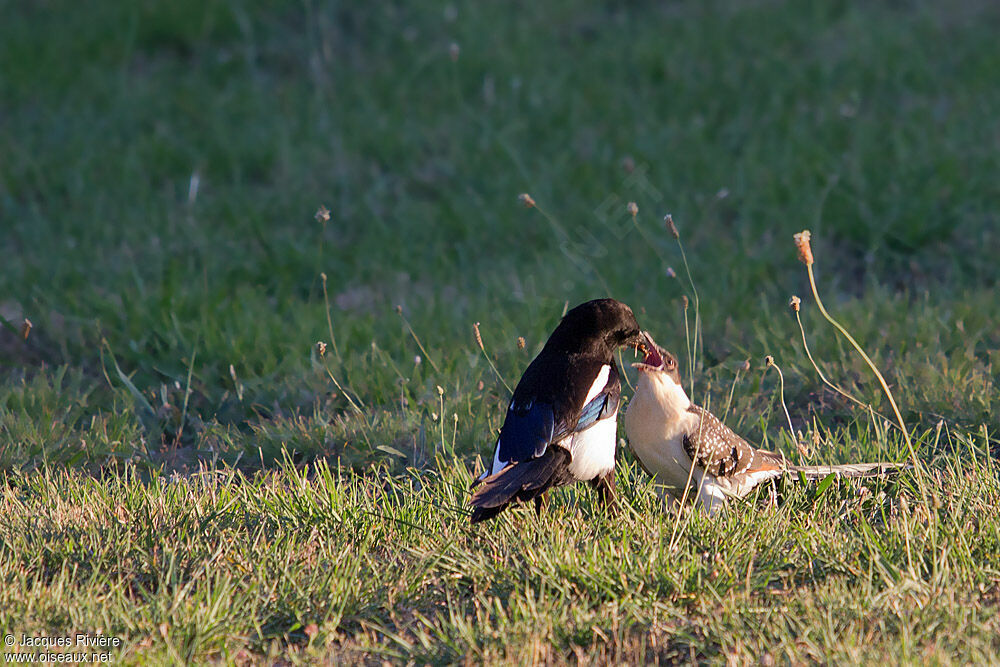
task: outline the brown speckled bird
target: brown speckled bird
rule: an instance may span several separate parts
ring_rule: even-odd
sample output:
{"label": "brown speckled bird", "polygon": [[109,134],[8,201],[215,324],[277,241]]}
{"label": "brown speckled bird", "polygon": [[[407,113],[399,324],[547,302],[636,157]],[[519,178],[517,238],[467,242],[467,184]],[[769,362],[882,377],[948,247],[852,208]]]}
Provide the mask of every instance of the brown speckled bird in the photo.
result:
{"label": "brown speckled bird", "polygon": [[724,508],[729,497],[742,498],[761,482],[778,477],[788,472],[804,475],[806,479],[821,479],[832,473],[846,477],[872,477],[895,471],[908,466],[892,463],[873,463],[818,466],[797,466],[788,464],[783,455],[755,447],[729,429],[708,411],[692,403],[682,387],[676,357],[655,343],[648,333],[644,333],[646,354],[643,362],[632,365],[641,371],[636,391],[628,406],[624,422],[630,446],[644,467],[668,493],[678,499],[684,497],[684,489],[691,484],[687,496],[710,513]]}

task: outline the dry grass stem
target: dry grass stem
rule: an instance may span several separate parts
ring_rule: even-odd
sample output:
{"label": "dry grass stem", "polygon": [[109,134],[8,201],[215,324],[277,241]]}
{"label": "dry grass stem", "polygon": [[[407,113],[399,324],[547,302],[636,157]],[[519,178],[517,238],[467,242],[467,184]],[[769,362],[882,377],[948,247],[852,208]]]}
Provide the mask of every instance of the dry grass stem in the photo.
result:
{"label": "dry grass stem", "polygon": [[776,363],[773,356],[767,355],[765,358],[765,372],[772,367],[776,370],[779,376],[779,398],[788,426],[789,436],[798,449],[798,443],[784,396],[784,387],[783,374],[780,368]]}
{"label": "dry grass stem", "polygon": [[[848,331],[828,313],[818,293],[813,268],[814,258],[810,243],[811,235],[807,229],[793,237],[801,260],[806,264],[810,286],[818,307],[824,318],[843,336],[865,361],[876,377],[888,399],[901,430],[913,465],[915,470],[921,471],[922,467],[914,449],[910,435],[886,381],[874,363]],[[916,475],[923,496],[926,501],[927,493],[922,480],[922,475]]]}
{"label": "dry grass stem", "polygon": [[320,274],[321,278],[325,307],[325,312],[328,325],[328,331],[330,338],[330,343],[333,348],[335,356],[337,357],[338,363],[342,361],[336,341],[332,324],[331,309],[328,296],[327,279],[327,274],[324,272]]}
{"label": "dry grass stem", "polygon": [[689,299],[685,294],[681,298],[684,318],[685,334],[687,356],[687,360],[689,371],[689,389],[690,397],[693,401],[693,372],[694,358],[691,341],[689,321],[688,315]]}
{"label": "dry grass stem", "polygon": [[676,241],[681,255],[689,285],[692,291],[694,303],[694,312],[693,339],[689,341],[690,381],[691,398],[694,399],[694,377],[696,370],[696,363],[699,357],[699,352],[701,344],[700,299],[690,269],[682,241],[678,230],[671,214],[667,214],[664,219],[668,229]]}
{"label": "dry grass stem", "polygon": [[804,326],[801,320],[800,307],[801,300],[797,296],[793,296],[790,302],[790,305],[795,313],[798,326],[800,330],[804,350],[809,361],[823,383],[842,397],[848,400],[880,417],[899,431],[900,429],[899,424],[893,422],[879,412],[875,411],[871,405],[856,398],[828,379],[818,365],[811,353],[804,330]]}
{"label": "dry grass stem", "polygon": [[505,387],[509,393],[513,394],[513,390],[500,373],[490,356],[485,349],[480,330],[480,322],[475,322],[473,326],[475,339],[486,360],[496,376]]}
{"label": "dry grass stem", "polygon": [[435,372],[441,373],[440,369],[429,354],[427,352],[413,328],[404,314],[401,306],[396,306],[396,312],[402,320],[407,328],[411,336],[424,356],[431,365]]}
{"label": "dry grass stem", "polygon": [[722,419],[722,423],[725,424],[733,401],[735,388],[739,381],[741,372],[750,368],[749,360],[747,360],[737,367],[733,381],[731,385],[726,407]]}
{"label": "dry grass stem", "polygon": [[320,364],[330,379],[337,388],[339,392],[343,395],[354,410],[359,414],[364,414],[364,402],[359,398],[356,400],[343,386],[333,373],[327,364],[326,358],[323,353],[325,352],[325,344],[321,342],[317,342],[315,348],[321,359]]}

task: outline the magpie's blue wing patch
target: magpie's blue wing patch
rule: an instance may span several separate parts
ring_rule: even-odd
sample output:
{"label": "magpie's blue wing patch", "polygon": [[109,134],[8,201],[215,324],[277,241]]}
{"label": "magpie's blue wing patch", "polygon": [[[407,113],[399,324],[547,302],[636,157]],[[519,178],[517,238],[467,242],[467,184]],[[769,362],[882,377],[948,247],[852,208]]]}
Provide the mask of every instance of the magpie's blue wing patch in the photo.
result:
{"label": "magpie's blue wing patch", "polygon": [[554,438],[556,426],[554,410],[550,404],[530,400],[523,402],[512,402],[509,408],[501,432],[498,445],[499,459],[506,461],[522,461],[541,456]]}
{"label": "magpie's blue wing patch", "polygon": [[[608,418],[615,414],[620,402],[620,384],[618,371],[613,363],[609,365],[608,371],[602,374],[601,364],[578,364],[571,371],[578,375],[571,384],[575,390],[558,392],[548,400],[541,400],[526,391],[520,386],[532,375],[526,372],[508,409],[498,442],[497,459],[501,461],[523,461],[542,456],[551,443],[560,441],[568,435],[588,428],[601,419]],[[583,407],[579,407],[592,391],[598,392]],[[552,373],[546,378],[550,381],[560,374]],[[546,387],[560,386],[553,382]]]}
{"label": "magpie's blue wing patch", "polygon": [[599,394],[593,399],[582,409],[579,420],[573,430],[577,432],[584,430],[592,425],[601,419],[607,418],[617,410],[620,398],[620,392],[613,392],[607,391]]}

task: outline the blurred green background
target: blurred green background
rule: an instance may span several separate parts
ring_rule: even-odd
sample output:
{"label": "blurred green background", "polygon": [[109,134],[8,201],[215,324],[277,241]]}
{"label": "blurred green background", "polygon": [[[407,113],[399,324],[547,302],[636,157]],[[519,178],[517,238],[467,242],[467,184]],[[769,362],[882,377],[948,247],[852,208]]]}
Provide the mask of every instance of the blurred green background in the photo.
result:
{"label": "blurred green background", "polygon": [[[472,326],[480,321],[487,352],[511,386],[568,305],[606,294],[625,300],[664,346],[686,353],[682,294],[691,294],[676,245],[661,221],[669,211],[679,226],[700,300],[705,355],[695,369],[698,400],[724,401],[744,358],[755,365],[736,385],[730,421],[756,440],[775,435],[775,376],[760,373],[764,354],[773,354],[785,370],[786,394],[797,428],[814,415],[834,423],[856,417],[823,389],[805,358],[786,300],[799,293],[812,349],[834,380],[883,409],[877,388],[856,358],[817,317],[790,235],[812,229],[819,284],[828,304],[884,369],[911,424],[986,424],[997,404],[1000,159],[1000,7],[990,2],[739,2],[354,3],[206,1],[202,2],[0,2],[0,335],[0,466],[29,469],[48,459],[100,466],[125,457],[180,468],[200,459],[267,463],[287,449],[299,456],[330,456],[362,469],[378,458],[421,466],[448,440],[462,457],[486,450],[508,395],[473,340]],[[327,301],[336,347],[319,359],[312,345],[329,339]],[[17,332],[24,317],[35,325],[25,342]],[[531,193],[538,209],[521,207],[518,194]],[[320,205],[331,211],[327,224],[313,218]]]}
{"label": "blurred green background", "polygon": [[[997,250],[1000,246],[1000,3],[983,1],[443,2],[0,0],[0,517],[0,631],[43,638],[82,631],[118,637],[115,664],[218,662],[226,664],[648,662],[961,664],[996,662],[1000,649],[1000,489],[995,467],[1000,347]],[[797,293],[810,348],[826,376],[885,415],[890,411],[866,365],[819,316],[791,235],[811,229],[823,302],[871,354],[890,384],[927,470],[865,484],[784,485],[777,505],[760,496],[720,516],[669,512],[625,447],[618,453],[619,514],[607,516],[582,484],[557,492],[542,519],[518,509],[476,529],[467,525],[467,486],[491,447],[512,386],[569,305],[611,295],[632,305],[642,325],[679,356],[696,398],[749,440],[781,450],[796,464],[904,459],[900,434],[826,389],[807,359],[788,299]],[[763,368],[766,354],[779,363],[796,443],[788,437],[776,371]],[[669,212],[680,230],[699,307],[678,244],[663,224]],[[688,355],[697,319],[702,345]]]}

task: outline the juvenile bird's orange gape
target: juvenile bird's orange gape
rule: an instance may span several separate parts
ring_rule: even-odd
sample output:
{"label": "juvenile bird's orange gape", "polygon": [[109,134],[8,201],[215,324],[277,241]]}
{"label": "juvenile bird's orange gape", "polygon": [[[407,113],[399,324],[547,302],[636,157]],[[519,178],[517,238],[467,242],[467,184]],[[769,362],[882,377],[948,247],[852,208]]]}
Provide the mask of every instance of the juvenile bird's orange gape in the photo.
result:
{"label": "juvenile bird's orange gape", "polygon": [[655,343],[648,333],[643,332],[646,354],[643,362],[633,364],[640,372],[636,391],[628,406],[625,423],[630,446],[644,467],[669,494],[680,500],[689,484],[688,496],[710,513],[725,507],[729,497],[742,498],[761,482],[778,477],[787,472],[801,473],[808,479],[821,479],[832,473],[847,477],[873,477],[897,470],[907,466],[893,463],[873,463],[820,466],[796,466],[788,464],[782,455],[755,447],[729,429],[709,412],[691,402],[682,387],[676,357]]}
{"label": "juvenile bird's orange gape", "polygon": [[609,505],[613,501],[617,422],[621,385],[613,354],[618,347],[641,344],[640,330],[631,309],[627,305],[612,299],[599,299],[582,304],[567,312],[538,355],[526,369],[514,391],[490,464],[473,486],[471,522],[476,523],[497,515],[512,503],[534,500],[540,510],[542,494],[549,489],[578,481],[589,481],[596,486],[604,503]]}

